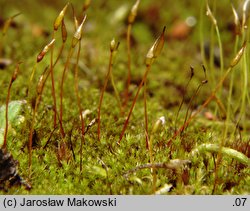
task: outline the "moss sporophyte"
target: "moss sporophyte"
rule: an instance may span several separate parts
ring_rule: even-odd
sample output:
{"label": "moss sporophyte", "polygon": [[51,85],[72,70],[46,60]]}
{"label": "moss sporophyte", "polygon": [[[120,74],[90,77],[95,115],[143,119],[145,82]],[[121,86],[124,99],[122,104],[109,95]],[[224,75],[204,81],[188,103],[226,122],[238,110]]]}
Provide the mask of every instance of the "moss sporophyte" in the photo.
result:
{"label": "moss sporophyte", "polygon": [[[1,13],[0,22],[1,33],[0,42],[0,194],[118,194],[249,194],[249,174],[250,152],[249,141],[250,117],[247,112],[250,108],[249,79],[249,42],[250,38],[248,17],[249,1],[245,1],[241,4],[202,0],[201,4],[188,4],[180,0],[171,5],[168,1],[145,1],[135,0],[131,2],[110,0],[105,2],[86,0],[82,3],[67,3],[63,5],[58,1],[38,3],[32,0],[26,5],[6,3]],[[43,200],[22,200],[21,206],[45,205],[52,206],[66,203],[70,206],[83,206],[97,203],[114,205],[116,201],[112,198],[102,201],[87,201],[83,199],[71,198],[64,201],[55,201],[50,198]],[[185,16],[199,17],[198,24],[183,34]],[[164,48],[167,39],[168,48]],[[143,95],[139,94],[143,88]]]}

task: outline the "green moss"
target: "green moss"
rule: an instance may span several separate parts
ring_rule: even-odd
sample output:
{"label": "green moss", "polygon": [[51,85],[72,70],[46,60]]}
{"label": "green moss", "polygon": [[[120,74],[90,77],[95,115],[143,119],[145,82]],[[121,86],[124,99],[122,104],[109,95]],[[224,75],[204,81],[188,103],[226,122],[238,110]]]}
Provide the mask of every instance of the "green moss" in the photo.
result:
{"label": "green moss", "polygon": [[[27,100],[23,114],[25,121],[21,124],[16,125],[19,114],[9,109],[9,117],[11,128],[8,135],[8,150],[19,163],[19,174],[33,186],[29,192],[22,186],[8,187],[7,194],[152,194],[153,176],[150,168],[141,169],[125,176],[130,170],[150,162],[149,152],[146,148],[144,122],[143,93],[139,96],[124,137],[119,146],[117,144],[132,99],[145,69],[144,60],[148,49],[158,35],[156,31],[167,23],[167,38],[175,19],[182,20],[191,15],[198,19],[200,11],[199,4],[195,4],[191,1],[179,2],[170,11],[171,5],[164,0],[165,7],[154,6],[150,0],[141,2],[139,9],[138,19],[132,27],[132,39],[135,41],[132,46],[132,83],[130,88],[131,94],[128,105],[121,115],[110,80],[104,96],[101,113],[101,142],[97,137],[97,123],[91,125],[84,137],[82,171],[80,169],[81,124],[74,87],[74,65],[76,61],[76,51],[71,59],[64,86],[63,111],[63,124],[66,135],[64,139],[60,135],[59,124],[54,130],[53,121],[53,104],[50,76],[46,82],[35,119],[36,143],[33,148],[32,157],[32,174],[29,180],[27,144],[31,125],[32,101],[36,96],[36,87],[41,74],[50,61],[49,53],[37,66],[29,97],[26,96],[28,81],[38,53],[50,39],[54,20],[64,5],[60,0],[49,4],[43,3],[42,9],[31,10],[11,1],[6,6],[6,10],[23,12],[16,20],[18,27],[10,29],[4,43],[1,57],[10,58],[14,64],[23,60],[20,73],[11,90],[11,103]],[[153,65],[147,79],[147,97],[149,132],[158,118],[164,116],[167,123],[154,135],[153,146],[154,162],[159,163],[167,163],[174,159],[189,159],[192,163],[176,170],[164,168],[156,169],[156,190],[172,184],[172,190],[164,194],[245,194],[250,192],[249,168],[232,157],[223,156],[215,176],[215,166],[217,157],[213,150],[192,156],[191,151],[204,144],[213,144],[217,146],[225,140],[227,149],[233,149],[249,156],[249,138],[246,133],[250,124],[250,114],[244,114],[244,131],[237,130],[236,123],[241,127],[242,121],[237,119],[242,96],[239,90],[242,78],[239,66],[235,67],[235,80],[233,84],[234,91],[230,105],[231,111],[230,116],[233,121],[225,121],[223,114],[214,101],[207,106],[206,110],[200,113],[179,136],[171,140],[176,130],[183,125],[189,101],[204,78],[200,57],[199,40],[199,28],[197,24],[185,40],[168,39],[162,53]],[[81,55],[79,65],[79,93],[83,110],[89,109],[91,111],[85,118],[85,129],[96,116],[100,93],[107,72],[110,40],[114,37],[121,42],[113,69],[114,80],[122,101],[126,84],[127,61],[126,42],[126,14],[112,25],[110,21],[119,7],[131,8],[126,2],[111,1],[100,4],[94,1],[87,12],[88,16],[83,31]],[[220,1],[217,6],[217,13],[223,46],[226,46],[224,54],[226,67],[234,56],[234,47],[232,31],[226,30],[229,15],[233,16],[227,1]],[[54,68],[55,85],[58,110],[59,112],[59,91],[62,74],[74,29],[74,24],[69,11],[65,18],[68,34],[68,39],[62,57]],[[219,79],[218,69],[207,67],[208,84],[203,86],[189,109],[189,113],[195,110],[207,99],[214,87],[209,78]],[[11,65],[0,71],[0,106],[0,128],[4,129],[4,112],[7,88],[14,66]],[[229,79],[223,85],[219,99],[222,105],[227,106]],[[208,36],[211,24],[206,18],[204,10],[203,34]],[[186,88],[190,65],[194,66],[195,74],[189,86]],[[55,43],[54,55],[58,54],[61,43],[59,31]],[[184,93],[184,104],[177,119],[176,114]],[[148,21],[150,12],[158,12],[159,16],[150,16],[157,19]],[[27,0],[29,7],[39,8],[36,2]],[[33,31],[36,26],[43,32],[38,37]],[[78,15],[80,6],[76,0],[73,4]],[[213,116],[215,120],[209,120],[205,112]],[[203,43],[211,38],[204,36]],[[223,135],[227,124],[229,130]],[[222,11],[228,14],[225,19]],[[215,181],[218,185],[213,191]],[[155,28],[151,28],[153,20]],[[61,146],[65,142],[65,149]],[[0,193],[7,193],[0,189]]]}

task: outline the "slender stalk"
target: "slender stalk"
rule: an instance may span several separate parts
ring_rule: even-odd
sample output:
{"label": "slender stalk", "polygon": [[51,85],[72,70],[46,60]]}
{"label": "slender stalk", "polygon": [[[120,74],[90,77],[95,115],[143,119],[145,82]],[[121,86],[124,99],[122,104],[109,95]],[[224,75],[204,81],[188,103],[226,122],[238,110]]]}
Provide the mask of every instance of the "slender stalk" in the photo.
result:
{"label": "slender stalk", "polygon": [[109,60],[108,71],[105,79],[103,88],[102,88],[99,102],[98,111],[98,126],[97,131],[98,139],[100,142],[101,128],[100,130],[101,124],[101,108],[104,95],[105,89],[106,91],[107,84],[111,74],[112,74],[113,60],[114,55],[115,51],[117,51],[119,45],[119,41],[117,44],[114,39],[111,41],[110,48],[110,55]]}
{"label": "slender stalk", "polygon": [[128,24],[126,39],[127,41],[127,55],[128,59],[127,64],[127,79],[125,95],[124,107],[126,107],[129,97],[129,88],[131,80],[131,32],[132,24]]}
{"label": "slender stalk", "polygon": [[177,121],[179,114],[179,113],[181,109],[185,99],[186,91],[194,75],[194,70],[192,66],[190,66],[191,74],[189,79],[185,87],[185,88],[184,92],[185,91],[182,97],[182,100],[178,109],[175,120],[175,133],[177,129],[176,127]]}
{"label": "slender stalk", "polygon": [[60,110],[59,117],[60,131],[63,139],[65,136],[65,134],[63,126],[63,93],[64,95],[63,90],[64,92],[63,87],[64,83],[66,74],[66,72],[70,63],[70,60],[72,56],[74,48],[72,47],[71,47],[68,54],[66,62],[64,66],[64,68],[61,81],[60,88]]}
{"label": "slender stalk", "polygon": [[117,144],[120,145],[120,143],[123,137],[129,122],[129,120],[135,105],[137,99],[140,91],[147,77],[149,70],[150,72],[151,66],[152,65],[147,65],[146,70],[144,74],[143,78],[140,84],[139,85],[138,89],[132,103],[130,110],[126,119],[121,133],[118,141]]}
{"label": "slender stalk", "polygon": [[[50,70],[51,80],[51,84],[53,101],[54,105],[53,104],[54,118],[54,128],[56,128],[57,124],[57,111],[56,98],[55,89],[54,74],[54,67],[53,60],[54,44],[51,49],[50,65]],[[54,39],[55,35],[55,30],[53,30],[52,39]]]}
{"label": "slender stalk", "polygon": [[26,92],[26,96],[29,97],[29,92],[31,88],[31,84],[34,76],[34,74],[36,70],[36,68],[38,63],[36,62],[32,69],[32,71],[29,81],[28,87]]}
{"label": "slender stalk", "polygon": [[128,59],[127,64],[128,71],[127,72],[127,81],[126,85],[125,96],[124,107],[126,107],[129,97],[129,89],[131,78],[131,33],[132,25],[134,22],[137,15],[139,5],[140,1],[141,0],[137,0],[131,9],[131,10],[128,17],[128,24],[126,37],[127,49],[127,55]]}
{"label": "slender stalk", "polygon": [[[195,92],[192,96],[188,104],[188,108],[187,108],[184,121],[183,125],[185,125],[187,121],[189,112],[191,108],[192,103],[195,98],[198,94],[202,86],[206,83],[207,83],[207,80],[205,80],[205,81],[198,85],[198,86]],[[188,125],[180,132],[182,133],[188,126]]]}
{"label": "slender stalk", "polygon": [[[57,63],[59,60],[62,54],[65,44],[67,37],[67,33],[66,28],[64,22],[64,17],[61,21],[61,28],[62,40],[62,44],[61,46],[55,62],[53,64],[53,54],[54,46],[52,46],[51,52],[50,69],[51,78],[52,86],[52,92],[54,107],[53,105],[54,115],[54,128],[58,127],[57,126],[57,108],[56,97],[55,90],[54,73],[54,68]],[[54,29],[52,38],[54,39],[56,30]]]}
{"label": "slender stalk", "polygon": [[8,107],[10,96],[10,92],[12,84],[12,79],[11,82],[9,84],[8,88],[8,92],[6,100],[6,104],[5,119],[5,125],[4,138],[4,142],[2,147],[3,149],[7,149],[7,141],[8,125]]}
{"label": "slender stalk", "polygon": [[223,84],[228,75],[233,69],[233,67],[237,65],[241,59],[242,56],[246,47],[246,42],[245,42],[234,58],[233,58],[229,67],[220,80],[211,94],[207,99],[199,108],[196,112],[192,114],[186,122],[186,123],[182,125],[169,140],[168,139],[167,145],[169,146],[172,142],[172,140],[176,138],[190,123],[196,116],[198,114],[214,99],[216,94],[219,90]]}
{"label": "slender stalk", "polygon": [[[246,109],[247,99],[249,102],[249,96],[248,87],[249,81],[248,81],[249,61],[249,47],[247,47],[247,50],[243,53],[242,68],[243,71],[241,71],[242,75],[243,82],[242,87],[241,105],[240,108],[240,116],[239,121],[242,120],[243,124],[243,128],[246,129],[245,119],[246,117],[245,112],[246,114]],[[248,10],[250,1],[248,0],[246,0],[243,5],[242,12],[243,12],[242,25],[242,29],[241,29],[243,37],[243,40],[246,40],[248,43],[249,41],[249,30],[245,30],[249,27],[248,12]]]}
{"label": "slender stalk", "polygon": [[169,146],[172,142],[172,140],[176,138],[179,134],[187,128],[190,123],[197,115],[198,114],[214,99],[215,95],[221,87],[228,74],[231,72],[232,68],[231,65],[227,70],[226,72],[221,79],[214,90],[204,103],[199,107],[199,109],[194,112],[182,126],[182,127],[179,128],[171,138],[170,140],[169,138],[167,145]]}
{"label": "slender stalk", "polygon": [[123,111],[123,110],[120,98],[119,93],[118,91],[114,80],[113,72],[112,70],[110,75],[112,86],[114,90],[115,94],[115,97],[117,101],[120,111],[121,115]]}
{"label": "slender stalk", "polygon": [[[198,86],[195,92],[192,96],[188,104],[188,108],[187,108],[185,117],[183,125],[184,123],[184,126],[186,122],[188,117],[188,114],[191,108],[192,102],[193,102],[195,98],[198,94],[203,85],[207,83],[208,81],[206,78],[206,70],[204,66],[202,66],[203,68],[205,78]],[[181,134],[183,131],[185,130],[181,131]],[[182,128],[185,129],[187,128]]]}
{"label": "slender stalk", "polygon": [[85,125],[83,115],[82,113],[83,111],[81,104],[81,100],[79,95],[78,82],[78,65],[80,56],[81,46],[81,42],[79,42],[78,44],[77,61],[76,59],[75,70],[75,91],[77,99],[77,103],[79,111],[81,123],[81,137],[80,154],[80,170],[82,173],[82,160],[83,156],[82,153],[84,141]]}
{"label": "slender stalk", "polygon": [[224,63],[223,50],[221,38],[218,25],[216,23],[216,28],[215,26],[218,42],[220,54],[220,68],[221,74],[223,74],[224,68]]}
{"label": "slender stalk", "polygon": [[[220,54],[220,76],[222,76],[224,71],[224,62],[223,53],[222,44],[220,36],[220,34],[218,26],[217,21],[211,11],[208,4],[208,0],[207,2],[207,14],[210,18],[214,26],[216,31],[219,48]],[[215,170],[215,174],[214,185],[213,192],[214,192],[216,188],[217,182],[218,169],[221,158],[221,153],[219,153],[217,157],[218,158],[216,163]],[[220,89],[219,88],[217,91],[216,91],[220,99],[221,93]],[[225,140],[223,137],[221,143],[221,148],[224,144]],[[215,0],[214,3],[214,9],[215,11],[216,2]],[[217,112],[217,106],[216,108],[215,113]],[[214,95],[215,97],[215,94]]]}
{"label": "slender stalk", "polygon": [[[217,22],[217,21],[214,16],[209,7],[208,2],[207,0],[206,4],[207,2],[207,14],[211,20],[215,28],[216,33],[217,37],[218,45],[219,45],[220,57],[220,73],[222,76],[224,69],[224,63],[223,50],[221,38],[218,25]],[[213,59],[213,52],[211,49],[211,53],[210,56],[211,54]],[[216,1],[214,1],[214,7],[215,9],[215,5]],[[211,45],[213,45],[212,43]],[[213,64],[213,61],[212,62]],[[219,94],[220,96],[220,93]]]}
{"label": "slender stalk", "polygon": [[243,55],[242,64],[242,72],[243,78],[242,89],[241,104],[239,116],[240,116],[239,121],[242,120],[243,124],[243,128],[246,129],[245,123],[247,122],[245,121],[246,107],[247,94],[248,86],[248,67],[247,65],[246,50]]}
{"label": "slender stalk", "polygon": [[61,56],[65,46],[65,43],[63,43],[60,48],[58,55],[53,65],[54,68],[55,66],[58,62]]}
{"label": "slender stalk", "polygon": [[6,150],[7,148],[7,141],[8,125],[8,108],[10,97],[11,88],[13,83],[16,79],[19,71],[19,65],[22,63],[18,62],[20,63],[17,63],[16,67],[12,75],[8,88],[6,100],[5,118],[5,127],[4,136],[4,140],[2,148]]}
{"label": "slender stalk", "polygon": [[29,137],[28,147],[29,153],[29,178],[31,179],[32,162],[32,143],[34,128],[35,119],[35,115],[37,111],[38,104],[38,100],[36,98],[35,106],[33,111],[32,120],[30,132]]}
{"label": "slender stalk", "polygon": [[[148,72],[149,72],[154,61],[160,54],[163,48],[165,40],[165,32],[166,28],[165,25],[160,36],[156,39],[154,43],[151,47],[147,53],[145,62],[146,66],[146,69],[143,77],[137,91],[132,103],[130,110],[123,126],[123,128],[118,141],[117,144],[120,145],[120,143],[123,137],[129,122],[129,120],[135,105],[137,99],[140,91],[142,87],[145,83],[147,78]],[[144,112],[146,113],[145,100],[145,96],[144,99],[144,107],[145,111]],[[147,120],[147,119],[146,115],[148,114],[145,114],[145,120]],[[146,134],[147,136],[147,131]],[[146,123],[145,124],[146,126]]]}
{"label": "slender stalk", "polygon": [[[243,59],[241,62],[241,70],[242,68],[241,75],[242,85],[241,87],[242,93],[239,106],[239,118],[237,122],[237,125],[241,120],[243,123],[243,127],[245,132],[246,126],[245,122],[246,114],[245,115],[246,111],[247,100],[250,101],[249,98],[248,86],[249,82],[248,80],[249,62],[249,48],[247,45],[247,48],[245,52],[243,54]],[[246,0],[243,5],[242,8],[242,17],[241,30],[242,40],[248,43],[249,43],[249,30],[247,30],[249,26],[248,14],[248,10],[250,1],[248,0]]]}
{"label": "slender stalk", "polygon": [[35,121],[35,117],[37,112],[38,106],[40,102],[45,83],[46,82],[48,77],[50,73],[50,72],[47,73],[48,66],[44,71],[42,75],[40,77],[39,81],[37,85],[37,96],[35,102],[35,106],[33,110],[33,112],[31,126],[29,137],[28,147],[29,153],[29,179],[31,179],[32,161],[32,144],[34,128]]}
{"label": "slender stalk", "polygon": [[145,134],[146,134],[145,138],[146,148],[149,149],[148,138],[148,134],[147,136],[148,132],[148,122],[147,107],[147,101],[146,103],[147,97],[147,78],[144,83],[144,93],[143,91],[144,99],[144,110],[145,126]]}
{"label": "slender stalk", "polygon": [[205,66],[207,66],[207,62],[205,54],[204,43],[204,30],[203,32],[204,26],[204,13],[205,1],[201,1],[200,12],[200,21],[199,30],[200,42],[200,46],[202,61],[203,62]]}
{"label": "slender stalk", "polygon": [[[232,104],[233,86],[234,88],[235,75],[234,70],[231,75],[230,81],[229,90],[227,101],[226,113],[226,117],[225,128],[223,134],[223,139],[226,139],[226,137],[228,133],[230,122],[231,117],[235,114],[235,113],[234,109],[231,108]],[[230,139],[231,141],[236,131],[236,128],[232,131]]]}
{"label": "slender stalk", "polygon": [[[214,32],[215,23],[213,21],[214,19],[213,14],[212,16],[212,25],[210,27],[210,33],[209,50],[209,65],[211,73],[211,84],[213,87],[216,83],[216,79],[215,64],[214,66],[215,62],[214,54],[215,46],[215,30]],[[208,6],[208,2],[206,0],[207,4],[207,14],[208,16],[208,11],[210,11],[211,15],[212,13],[210,9]],[[215,5],[213,5],[213,12],[215,9]]]}
{"label": "slender stalk", "polygon": [[67,8],[69,4],[68,2],[61,11],[57,17],[54,22],[53,28],[54,28],[52,36],[52,40],[53,39],[55,38],[55,34],[61,24],[62,30],[62,35],[63,43],[58,56],[55,63],[54,64],[53,60],[54,44],[51,49],[50,66],[50,71],[52,86],[52,93],[53,101],[54,107],[53,105],[54,115],[54,128],[56,128],[57,124],[57,107],[55,90],[54,73],[54,67],[58,61],[59,58],[61,54],[64,47],[64,33],[63,29],[65,28],[64,22],[64,18]]}
{"label": "slender stalk", "polygon": [[[63,51],[65,45],[64,41],[61,47],[58,55],[55,62],[54,61],[53,68],[50,70],[52,70],[51,73],[52,89],[52,93],[54,106],[53,105],[54,117],[54,128],[58,127],[57,126],[57,114],[58,116],[57,109],[56,97],[55,90],[54,74],[54,68],[57,63],[58,62],[61,55]],[[52,59],[51,64],[53,61]]]}
{"label": "slender stalk", "polygon": [[62,137],[63,138],[65,138],[65,134],[63,126],[63,87],[65,79],[66,73],[67,70],[70,63],[70,60],[72,56],[73,52],[74,49],[77,43],[81,40],[82,36],[82,31],[83,25],[86,19],[86,15],[85,15],[80,25],[77,27],[73,37],[72,40],[71,46],[67,57],[66,63],[65,63],[63,72],[60,87],[60,113],[59,117],[60,129]]}
{"label": "slender stalk", "polygon": [[[115,97],[120,110],[120,114],[124,113],[123,112],[122,104],[120,98],[118,90],[116,85],[114,79],[113,71],[111,71],[110,76],[112,86],[115,93]],[[115,62],[115,59],[118,49],[120,43],[118,42],[117,46],[113,53],[112,64]]]}
{"label": "slender stalk", "polygon": [[[231,75],[230,80],[229,91],[227,100],[226,117],[226,121],[224,133],[224,139],[225,139],[228,132],[228,128],[230,119],[230,114],[233,112],[234,115],[234,111],[231,108],[231,104],[233,91],[234,81],[235,76],[235,72],[233,71]],[[234,47],[234,55],[235,53],[236,55],[239,42],[239,27],[240,25],[238,15],[232,4],[231,3],[232,8],[235,18],[236,35]],[[236,132],[234,131],[233,131],[232,135]],[[232,136],[231,137],[232,139]]]}

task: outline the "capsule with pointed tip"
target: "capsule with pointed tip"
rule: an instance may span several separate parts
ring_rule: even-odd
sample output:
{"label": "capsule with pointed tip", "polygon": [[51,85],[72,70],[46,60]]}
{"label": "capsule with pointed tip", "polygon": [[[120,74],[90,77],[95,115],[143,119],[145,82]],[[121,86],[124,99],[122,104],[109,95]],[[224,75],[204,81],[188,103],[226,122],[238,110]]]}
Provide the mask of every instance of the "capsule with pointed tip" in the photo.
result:
{"label": "capsule with pointed tip", "polygon": [[242,26],[245,27],[246,27],[247,18],[249,10],[248,11],[249,5],[248,5],[250,2],[250,0],[245,0],[244,4],[243,5],[242,11],[243,13],[242,22]]}
{"label": "capsule with pointed tip", "polygon": [[38,63],[42,60],[45,55],[51,48],[55,41],[55,39],[52,39],[52,41],[44,47],[42,51],[41,51],[37,57],[37,63]]}
{"label": "capsule with pointed tip", "polygon": [[22,62],[18,62],[20,63],[17,63],[16,67],[12,76],[11,81],[13,83],[15,81],[20,70],[20,68],[19,67]]}
{"label": "capsule with pointed tip", "polygon": [[119,46],[120,43],[119,42],[115,42],[117,41],[113,38],[110,44],[110,51],[112,52],[117,50]]}
{"label": "capsule with pointed tip", "polygon": [[234,15],[234,19],[235,29],[236,34],[240,34],[240,29],[241,25],[240,24],[240,20],[235,8],[234,7],[232,3],[231,2],[231,7]]}
{"label": "capsule with pointed tip", "polygon": [[86,19],[86,15],[85,15],[81,23],[78,28],[77,28],[72,40],[72,48],[74,48],[77,43],[81,40],[82,34],[82,28],[84,23]]}
{"label": "capsule with pointed tip", "polygon": [[135,19],[137,14],[138,8],[140,1],[141,0],[137,0],[133,6],[128,17],[128,23],[131,24],[133,23]]}
{"label": "capsule with pointed tip", "polygon": [[67,39],[67,30],[64,22],[64,18],[62,21],[61,29],[62,39],[63,43],[65,43]]}
{"label": "capsule with pointed tip", "polygon": [[44,74],[42,74],[39,79],[37,86],[37,93],[39,96],[42,92],[44,81]]}
{"label": "capsule with pointed tip", "polygon": [[239,62],[243,54],[246,47],[246,41],[245,41],[242,46],[241,48],[231,62],[230,65],[231,68],[237,65]]}
{"label": "capsule with pointed tip", "polygon": [[207,2],[207,10],[206,14],[211,20],[212,22],[216,27],[217,23],[217,22]]}
{"label": "capsule with pointed tip", "polygon": [[157,120],[153,126],[152,130],[152,134],[154,134],[164,125],[166,121],[164,116],[161,117]]}
{"label": "capsule with pointed tip", "polygon": [[68,2],[61,11],[60,13],[55,20],[54,25],[54,30],[57,31],[62,22],[63,19],[66,12],[67,8],[69,4],[69,2]]}
{"label": "capsule with pointed tip", "polygon": [[165,25],[161,34],[156,40],[148,52],[146,56],[146,60],[145,62],[147,66],[151,65],[153,62],[156,57],[157,59],[157,56],[159,56],[163,48],[165,40],[165,33],[166,27]]}

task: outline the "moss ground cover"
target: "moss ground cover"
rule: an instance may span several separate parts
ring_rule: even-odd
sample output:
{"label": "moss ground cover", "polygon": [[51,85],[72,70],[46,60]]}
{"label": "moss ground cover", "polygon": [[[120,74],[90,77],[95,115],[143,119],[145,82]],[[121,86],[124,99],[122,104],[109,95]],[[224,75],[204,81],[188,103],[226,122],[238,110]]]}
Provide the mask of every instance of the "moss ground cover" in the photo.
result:
{"label": "moss ground cover", "polygon": [[[248,1],[202,1],[198,3],[191,1],[178,1],[174,5],[169,1],[87,1],[83,2],[45,1],[41,2],[25,0],[22,4],[15,1],[1,1],[0,6],[0,25],[2,30],[0,44],[0,145],[4,153],[9,152],[17,162],[18,173],[28,185],[12,185],[10,178],[4,179],[4,166],[0,163],[0,194],[197,194],[250,194],[250,143],[249,88],[249,36]],[[7,145],[4,147],[4,133],[6,125],[6,101],[10,81],[18,63],[20,69],[17,76],[11,87],[9,100]],[[143,84],[121,140],[121,134],[136,92],[143,78]],[[147,75],[144,80],[145,57],[154,60]],[[133,22],[128,22],[134,3],[138,6]],[[156,45],[164,45],[156,42],[159,36],[165,39],[164,48],[158,51]],[[112,52],[112,39],[119,43]],[[108,80],[104,89],[105,78],[112,65]],[[102,90],[104,91],[100,107],[99,103]],[[62,84],[62,76],[65,70],[65,78]],[[166,26],[165,35],[161,30]],[[110,52],[114,53],[110,60]],[[130,34],[128,39],[128,24]]]}

